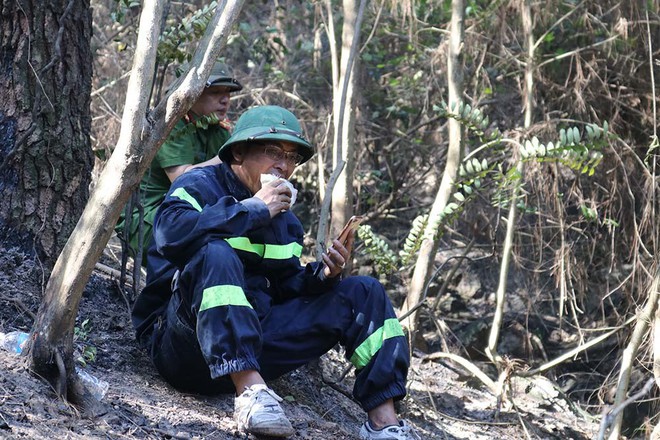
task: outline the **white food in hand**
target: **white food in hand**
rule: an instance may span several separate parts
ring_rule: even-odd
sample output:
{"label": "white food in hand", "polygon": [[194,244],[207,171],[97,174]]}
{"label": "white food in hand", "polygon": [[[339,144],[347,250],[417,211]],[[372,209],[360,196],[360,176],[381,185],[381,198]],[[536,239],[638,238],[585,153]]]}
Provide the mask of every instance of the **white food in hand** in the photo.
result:
{"label": "white food in hand", "polygon": [[272,174],[261,174],[260,179],[262,187],[263,186],[278,179],[283,181],[286,186],[290,189],[291,193],[291,197],[290,208],[295,203],[298,192],[291,182],[285,179]]}

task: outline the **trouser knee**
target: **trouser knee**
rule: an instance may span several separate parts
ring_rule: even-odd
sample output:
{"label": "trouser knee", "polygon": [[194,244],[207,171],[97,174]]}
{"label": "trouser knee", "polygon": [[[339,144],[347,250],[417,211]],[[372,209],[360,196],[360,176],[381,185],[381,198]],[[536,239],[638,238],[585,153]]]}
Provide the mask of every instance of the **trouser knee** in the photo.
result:
{"label": "trouser knee", "polygon": [[390,300],[381,283],[377,280],[371,277],[363,276],[352,276],[341,281],[337,289],[347,294],[351,302],[359,305],[358,310],[362,309],[366,311],[370,310],[374,311],[374,307],[377,307],[377,310],[388,315],[385,317],[393,317],[394,315]]}
{"label": "trouser knee", "polygon": [[202,247],[191,259],[181,272],[179,282],[182,293],[185,297],[195,293],[200,293],[204,288],[215,285],[227,283],[227,277],[232,278],[232,284],[242,284],[243,266],[238,256],[232,247],[224,240],[215,240]]}

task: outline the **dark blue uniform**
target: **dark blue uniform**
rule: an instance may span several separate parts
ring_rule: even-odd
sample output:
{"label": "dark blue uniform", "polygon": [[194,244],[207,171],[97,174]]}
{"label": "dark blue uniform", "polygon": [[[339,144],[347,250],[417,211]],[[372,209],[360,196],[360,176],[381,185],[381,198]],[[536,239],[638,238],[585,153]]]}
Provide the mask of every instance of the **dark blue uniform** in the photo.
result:
{"label": "dark blue uniform", "polygon": [[[302,267],[299,260],[302,251],[303,227],[290,210],[271,218],[267,206],[260,200],[253,197],[227,164],[190,170],[175,181],[155,217],[154,246],[150,249],[147,285],[136,301],[133,312],[133,321],[138,339],[148,347],[151,358],[162,376],[174,386],[182,390],[202,393],[231,392],[234,388],[227,374],[247,370],[257,370],[268,381],[303,365],[327,352],[338,342],[342,344],[357,373],[354,395],[367,412],[390,398],[399,399],[404,396],[409,357],[407,342],[384,289],[375,279],[367,277],[324,278],[322,264],[315,262]],[[168,287],[176,271],[174,289]]]}

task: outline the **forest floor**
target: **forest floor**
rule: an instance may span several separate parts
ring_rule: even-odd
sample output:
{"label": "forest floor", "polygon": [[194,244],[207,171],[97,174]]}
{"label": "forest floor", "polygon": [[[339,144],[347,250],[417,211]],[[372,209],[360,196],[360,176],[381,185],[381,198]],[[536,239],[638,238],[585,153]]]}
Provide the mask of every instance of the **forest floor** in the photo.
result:
{"label": "forest floor", "polygon": [[[161,379],[135,341],[129,313],[129,301],[118,289],[116,280],[106,273],[97,270],[88,284],[80,304],[77,326],[80,331],[73,345],[81,352],[96,348],[96,357],[83,368],[90,374],[110,384],[102,401],[106,414],[93,418],[82,417],[75,407],[59,399],[47,384],[29,372],[27,358],[0,351],[0,438],[25,439],[241,439],[254,438],[239,434],[232,419],[233,397],[228,395],[209,397],[186,394],[176,391]],[[424,439],[496,439],[500,440],[537,439],[585,440],[596,438],[598,423],[563,397],[556,385],[542,377],[511,380],[511,399],[502,404],[470,375],[416,351],[413,355],[408,385],[409,395],[400,406],[401,416],[410,421]],[[270,385],[284,400],[283,406],[297,431],[291,439],[355,439],[365,414],[350,396],[353,372],[339,350],[333,350],[315,364],[289,374]],[[30,330],[39,306],[43,281],[41,271],[20,252],[0,249],[0,331]]]}

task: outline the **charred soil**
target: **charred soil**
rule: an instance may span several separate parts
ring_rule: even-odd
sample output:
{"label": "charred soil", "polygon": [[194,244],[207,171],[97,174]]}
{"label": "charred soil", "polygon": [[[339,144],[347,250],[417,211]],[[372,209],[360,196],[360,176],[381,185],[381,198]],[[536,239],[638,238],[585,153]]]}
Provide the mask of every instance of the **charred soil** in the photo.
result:
{"label": "charred soil", "polygon": [[[250,438],[238,432],[232,419],[233,397],[227,394],[213,397],[184,394],[175,390],[161,379],[135,341],[129,313],[130,300],[120,293],[116,281],[111,275],[98,271],[92,276],[81,301],[78,317],[78,333],[74,343],[77,354],[95,353],[83,368],[90,374],[109,383],[109,389],[102,400],[106,413],[96,418],[84,418],[75,407],[58,398],[48,384],[31,374],[27,357],[0,351],[0,437],[14,439],[243,439]],[[598,427],[590,417],[567,400],[553,383],[543,377],[511,380],[511,400],[498,405],[497,399],[469,375],[453,366],[432,360],[415,351],[409,376],[409,396],[399,404],[400,415],[409,420],[424,439],[539,439],[586,440],[594,437]],[[317,361],[270,384],[284,400],[284,408],[297,431],[292,439],[355,439],[365,414],[351,397],[353,371],[338,348]],[[18,251],[7,249],[0,253],[0,319],[2,331],[30,330],[42,296],[43,274],[29,257]]]}

